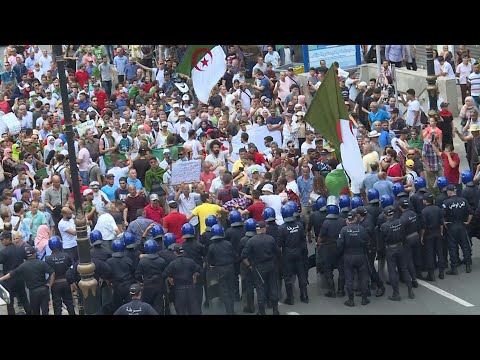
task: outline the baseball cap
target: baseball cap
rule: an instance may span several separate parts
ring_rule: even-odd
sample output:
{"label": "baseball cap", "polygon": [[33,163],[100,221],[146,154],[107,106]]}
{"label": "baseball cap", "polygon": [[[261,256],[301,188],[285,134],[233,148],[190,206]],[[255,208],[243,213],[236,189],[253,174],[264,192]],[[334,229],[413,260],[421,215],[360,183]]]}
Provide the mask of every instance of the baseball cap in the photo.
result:
{"label": "baseball cap", "polygon": [[449,191],[454,191],[456,190],[455,185],[451,184],[450,184],[446,186],[446,190]]}
{"label": "baseball cap", "polygon": [[12,233],[9,231],[4,231],[0,234],[0,238],[3,239],[12,239]]}
{"label": "baseball cap", "polygon": [[168,122],[164,121],[161,123],[162,128],[163,127],[168,127]]}
{"label": "baseball cap", "polygon": [[138,284],[132,284],[129,289],[130,295],[136,295],[140,293],[141,291],[141,286]]}
{"label": "baseball cap", "polygon": [[380,136],[380,132],[379,134],[376,130],[372,130],[374,131],[369,132],[368,136],[369,138],[374,137],[378,137]]}
{"label": "baseball cap", "polygon": [[265,222],[261,221],[262,222],[258,222],[256,225],[256,229],[258,229],[265,228],[266,226]]}
{"label": "baseball cap", "polygon": [[356,213],[361,214],[359,215],[364,216],[368,213],[365,207],[364,206],[360,206],[355,209]]}
{"label": "baseball cap", "polygon": [[205,132],[205,134],[209,134],[215,131],[214,130],[214,129],[211,128],[209,129]]}
{"label": "baseball cap", "polygon": [[366,87],[367,85],[368,84],[364,81],[362,81],[358,83],[358,86],[362,87]]}
{"label": "baseball cap", "polygon": [[25,250],[26,258],[27,258],[31,256],[36,254],[36,249],[34,247],[28,246],[30,247],[26,247]]}
{"label": "baseball cap", "polygon": [[404,208],[408,208],[410,204],[410,202],[408,198],[403,198],[400,203],[400,205]]}
{"label": "baseball cap", "polygon": [[305,113],[301,111],[297,111],[299,112],[296,112],[296,116],[305,116]]}
{"label": "baseball cap", "polygon": [[[52,90],[47,88],[45,91],[45,93],[52,93]],[[83,92],[85,95],[85,92],[83,91],[80,92],[81,94]]]}
{"label": "baseball cap", "polygon": [[85,189],[83,192],[83,196],[87,196],[88,195],[93,194],[93,190],[91,189]]}
{"label": "baseball cap", "polygon": [[151,201],[155,200],[159,200],[159,196],[156,194],[152,194],[150,195],[150,199]]}
{"label": "baseball cap", "polygon": [[174,108],[178,108],[181,106],[177,103],[175,103],[171,106]]}
{"label": "baseball cap", "polygon": [[60,154],[65,155],[63,156],[68,156],[69,154],[68,150],[65,150],[65,149],[61,151]]}
{"label": "baseball cap", "polygon": [[390,216],[394,214],[394,210],[393,206],[387,206],[384,210],[384,214],[388,216]]}
{"label": "baseball cap", "polygon": [[424,200],[433,200],[434,197],[432,193],[428,192],[426,192],[425,194],[424,192],[423,199]]}
{"label": "baseball cap", "polygon": [[262,191],[267,192],[269,192],[273,194],[273,185],[271,184],[265,184],[262,189]]}
{"label": "baseball cap", "polygon": [[185,111],[179,111],[178,116],[186,116],[186,115]]}
{"label": "baseball cap", "polygon": [[92,187],[99,187],[99,185],[100,185],[98,181],[94,181],[90,182],[89,186]]}
{"label": "baseball cap", "polygon": [[170,155],[170,149],[164,149],[163,154],[165,155],[166,154]]}
{"label": "baseball cap", "polygon": [[190,98],[188,94],[184,94],[182,97],[182,100],[185,101],[189,100]]}
{"label": "baseball cap", "polygon": [[184,252],[183,246],[179,244],[175,244],[173,248],[173,251],[179,254],[180,254]]}
{"label": "baseball cap", "polygon": [[353,220],[354,216],[355,218],[356,212],[354,211],[350,211],[349,213],[348,211],[347,217],[349,220]]}
{"label": "baseball cap", "polygon": [[406,161],[405,164],[407,167],[413,167],[414,165],[414,161],[410,159]]}
{"label": "baseball cap", "polygon": [[447,102],[442,102],[440,105],[441,108],[446,107],[448,107],[449,103]]}

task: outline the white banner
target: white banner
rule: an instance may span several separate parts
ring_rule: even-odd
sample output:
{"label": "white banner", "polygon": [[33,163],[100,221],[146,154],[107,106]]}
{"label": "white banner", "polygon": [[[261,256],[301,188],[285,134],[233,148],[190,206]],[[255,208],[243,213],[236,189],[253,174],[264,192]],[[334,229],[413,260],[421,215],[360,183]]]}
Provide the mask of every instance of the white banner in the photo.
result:
{"label": "white banner", "polygon": [[176,161],[172,166],[172,174],[171,181],[172,181],[171,185],[177,185],[183,182],[187,183],[191,182],[200,181],[201,165],[201,160],[191,160],[189,161]]}
{"label": "white banner", "polygon": [[82,137],[84,133],[90,129],[93,130],[95,127],[95,121],[93,120],[89,120],[85,122],[80,124],[75,127],[77,130],[80,138],[81,137]]}

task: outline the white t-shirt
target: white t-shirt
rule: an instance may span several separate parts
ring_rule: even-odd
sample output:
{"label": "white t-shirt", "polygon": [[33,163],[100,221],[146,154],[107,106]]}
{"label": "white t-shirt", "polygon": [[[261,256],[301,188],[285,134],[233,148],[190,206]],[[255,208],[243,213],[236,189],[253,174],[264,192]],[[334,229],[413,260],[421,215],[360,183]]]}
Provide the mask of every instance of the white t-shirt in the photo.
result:
{"label": "white t-shirt", "polygon": [[216,178],[212,180],[211,186],[209,192],[213,194],[217,195],[220,190],[224,187],[222,182],[221,178],[217,176]]}
{"label": "white t-shirt", "polygon": [[188,139],[188,131],[192,128],[192,124],[191,123],[186,121],[182,123],[179,121],[174,124],[175,133],[181,136],[184,141],[187,141]]}
{"label": "white t-shirt", "polygon": [[291,180],[293,181],[287,183],[286,188],[288,190],[292,190],[298,197],[299,195],[299,191],[298,186],[295,180]]}
{"label": "white t-shirt", "polygon": [[273,51],[270,55],[270,53],[267,53],[265,56],[265,60],[263,60],[267,63],[271,63],[274,69],[278,67],[279,66],[280,56],[277,51]]}
{"label": "white t-shirt", "polygon": [[313,142],[309,144],[305,141],[302,145],[301,148],[301,154],[303,155],[307,154],[309,148],[310,149],[315,149],[316,147],[314,143],[315,142]]}
{"label": "white t-shirt", "polygon": [[116,239],[117,236],[115,230],[117,229],[117,225],[112,215],[108,213],[105,213],[99,216],[96,224],[94,230],[97,230],[101,232],[103,240],[111,241]]}
{"label": "white t-shirt", "polygon": [[[188,217],[190,216],[193,210],[196,206],[196,200],[198,201],[200,198],[200,194],[196,193],[191,193],[189,194],[189,198],[187,199],[183,193],[181,193],[178,200],[178,211]],[[189,221],[192,226],[196,226],[199,222],[198,218],[199,217],[195,216]]]}
{"label": "white t-shirt", "polygon": [[[448,74],[444,77],[451,78],[455,78],[455,74],[452,67],[450,63],[446,62],[444,62],[444,63],[441,67],[441,69],[442,71],[447,73]],[[466,82],[465,76],[464,78],[465,84]]]}
{"label": "white t-shirt", "polygon": [[184,146],[187,145],[191,146],[193,154],[192,153],[194,159],[198,158],[199,157],[198,153],[202,151],[202,146],[200,142],[198,140],[194,139],[195,140],[189,140],[185,141]]}
{"label": "white t-shirt", "polygon": [[90,154],[88,149],[87,148],[83,148],[79,150],[79,151],[77,159],[80,159],[81,161],[78,165],[79,167],[79,171],[87,171],[89,170],[89,166],[91,162]]}
{"label": "white t-shirt", "polygon": [[[420,105],[419,101],[415,99],[416,100],[410,101],[408,102],[406,124],[409,126],[413,126],[414,121],[415,117],[415,113],[416,111],[420,111]],[[416,126],[420,126],[420,113],[418,116],[417,122]]]}
{"label": "white t-shirt", "polygon": [[459,84],[467,84],[467,79],[472,72],[472,65],[470,62],[466,65],[463,64],[463,62],[459,64],[456,69],[456,72],[459,73]]}
{"label": "white t-shirt", "polygon": [[96,210],[99,215],[101,215],[108,212],[102,199],[102,196],[108,203],[110,202],[107,195],[102,191],[100,190],[99,189],[98,193],[93,192],[93,197],[92,204],[94,205]]}
{"label": "white t-shirt", "polygon": [[478,74],[477,74],[473,72],[468,77],[469,82],[471,83],[471,87],[470,92],[471,90],[471,96],[480,96],[480,73]]}
{"label": "white t-shirt", "polygon": [[275,211],[276,217],[275,221],[277,225],[282,225],[284,222],[283,218],[281,214],[282,201],[280,196],[272,194],[273,195],[262,195],[260,196],[260,200],[265,203],[266,207],[270,207],[274,209]]}
{"label": "white t-shirt", "polygon": [[53,58],[49,55],[46,56],[48,57],[44,57],[43,54],[38,60],[40,66],[45,73],[49,70],[51,69],[52,59]]}
{"label": "white t-shirt", "polygon": [[213,166],[218,165],[215,169],[214,172],[217,177],[219,174],[219,166],[226,166],[226,161],[229,155],[229,151],[220,151],[217,158],[212,153],[208,155],[205,159],[205,161],[209,161]]}
{"label": "white t-shirt", "polygon": [[118,188],[119,186],[119,179],[122,177],[128,177],[129,166],[121,168],[117,166],[112,168],[106,173],[108,174],[112,174],[115,176],[114,179],[114,186],[115,184]]}
{"label": "white t-shirt", "polygon": [[351,101],[355,101],[355,100],[358,95],[359,91],[356,86],[353,82],[354,80],[348,77],[345,81],[345,85],[349,90],[349,98]]}
{"label": "white t-shirt", "polygon": [[59,229],[62,240],[63,248],[65,249],[69,249],[77,246],[77,236],[75,235],[68,234],[66,231],[70,229],[76,230],[74,219],[73,218],[69,220],[68,221],[62,218],[59,222],[58,225],[58,229]]}

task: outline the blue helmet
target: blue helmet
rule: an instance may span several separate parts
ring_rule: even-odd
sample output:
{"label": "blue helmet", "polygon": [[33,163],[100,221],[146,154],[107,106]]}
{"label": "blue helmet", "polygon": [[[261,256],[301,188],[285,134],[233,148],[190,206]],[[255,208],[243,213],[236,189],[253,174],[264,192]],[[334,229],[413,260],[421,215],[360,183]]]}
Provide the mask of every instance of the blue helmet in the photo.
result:
{"label": "blue helmet", "polygon": [[135,241],[136,243],[135,237],[132,233],[128,232],[125,232],[123,236],[123,240],[126,248],[133,248],[135,245]]}
{"label": "blue helmet", "polygon": [[155,225],[150,229],[151,235],[154,239],[159,237],[163,237],[164,233],[164,230],[162,226],[158,224]]}
{"label": "blue helmet", "polygon": [[181,229],[183,238],[191,238],[195,237],[195,230],[193,226],[189,223],[185,223],[182,227]]}
{"label": "blue helmet", "polygon": [[112,252],[123,252],[125,248],[125,246],[123,240],[117,239],[113,241],[112,242]]}
{"label": "blue helmet", "polygon": [[285,222],[286,220],[290,221],[294,220],[293,215],[294,217],[294,209],[290,206],[287,204],[286,204],[282,206],[281,210],[281,214]]}
{"label": "blue helmet", "polygon": [[231,210],[229,214],[229,218],[230,226],[243,226],[243,220],[241,215],[239,211],[237,210]]}
{"label": "blue helmet", "polygon": [[473,181],[473,179],[474,175],[472,171],[468,170],[465,170],[461,172],[461,175],[462,183],[466,185],[468,183]]}
{"label": "blue helmet", "polygon": [[93,230],[90,234],[90,240],[91,244],[95,245],[100,244],[103,239],[101,232],[98,230]]}
{"label": "blue helmet", "polygon": [[327,202],[325,197],[321,196],[316,199],[315,204],[319,211],[324,211],[326,210],[326,206]]}
{"label": "blue helmet", "polygon": [[424,178],[419,176],[414,181],[415,190],[417,190],[422,189],[426,187],[426,182]]}
{"label": "blue helmet", "polygon": [[405,192],[404,185],[401,183],[397,183],[399,182],[395,183],[394,184],[392,190],[392,191],[395,197],[396,196],[401,193],[404,192]]}
{"label": "blue helmet", "polygon": [[174,234],[172,233],[166,233],[163,237],[163,241],[165,248],[167,248],[171,245],[176,243],[176,238]]}
{"label": "blue helmet", "polygon": [[449,182],[447,178],[443,176],[439,177],[438,176],[437,183],[439,189],[443,189],[445,187],[449,184]]}
{"label": "blue helmet", "polygon": [[158,252],[159,248],[159,247],[156,241],[154,240],[147,240],[144,245],[144,250],[146,254],[153,254]]}
{"label": "blue helmet", "polygon": [[292,208],[295,214],[296,213],[300,210],[299,209],[298,204],[294,201],[293,200],[289,200],[285,205],[289,205],[288,206],[292,207]]}
{"label": "blue helmet", "polygon": [[351,207],[352,209],[356,209],[357,207],[365,205],[364,204],[362,198],[357,196],[353,196],[351,200]]}
{"label": "blue helmet", "polygon": [[340,209],[349,208],[350,206],[351,200],[349,196],[347,195],[340,195],[338,199],[338,205]]}
{"label": "blue helmet", "polygon": [[62,241],[60,237],[55,235],[56,236],[52,236],[48,241],[48,245],[52,251],[57,250],[61,250],[62,248]]}
{"label": "blue helmet", "polygon": [[212,235],[211,240],[220,239],[220,238],[224,238],[224,230],[222,226],[218,224],[215,224],[211,229],[211,233]]}
{"label": "blue helmet", "polygon": [[263,212],[263,217],[265,222],[274,221],[276,218],[276,213],[274,209],[270,207],[266,207]]}
{"label": "blue helmet", "polygon": [[254,236],[256,233],[256,228],[257,222],[255,219],[251,218],[250,218],[246,220],[244,224],[247,237],[248,236]]}
{"label": "blue helmet", "polygon": [[389,206],[393,205],[394,201],[393,197],[391,195],[387,194],[383,195],[382,194],[380,201],[382,208],[387,208],[385,207]]}
{"label": "blue helmet", "polygon": [[367,198],[369,202],[370,203],[379,202],[379,193],[377,189],[372,188],[367,191]]}
{"label": "blue helmet", "polygon": [[327,208],[327,214],[332,215],[330,214],[334,215],[338,215],[339,213],[339,207],[335,205],[328,205]]}
{"label": "blue helmet", "polygon": [[218,223],[217,218],[215,215],[208,215],[205,220],[205,224],[207,228],[207,230],[210,230],[212,226]]}

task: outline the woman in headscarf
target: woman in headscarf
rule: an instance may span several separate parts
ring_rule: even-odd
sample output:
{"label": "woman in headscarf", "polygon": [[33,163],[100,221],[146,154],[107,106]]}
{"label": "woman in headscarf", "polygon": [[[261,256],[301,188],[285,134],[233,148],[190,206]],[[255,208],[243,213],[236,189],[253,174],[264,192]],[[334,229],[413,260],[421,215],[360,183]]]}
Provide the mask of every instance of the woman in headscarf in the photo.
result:
{"label": "woman in headscarf", "polygon": [[43,204],[45,201],[45,193],[48,188],[52,186],[52,183],[50,177],[47,177],[42,180],[41,198]]}
{"label": "woman in headscarf", "polygon": [[[55,145],[56,140],[54,136],[51,135],[47,137],[47,141],[46,144],[44,148],[44,153],[43,151],[44,159],[47,160],[50,156],[50,158],[53,157],[48,155],[50,155],[50,151],[54,151],[56,150]],[[48,163],[48,161],[45,162]]]}
{"label": "woman in headscarf", "polygon": [[12,178],[17,175],[16,167],[17,163],[13,160],[12,155],[13,151],[9,148],[5,148],[7,149],[4,149],[4,153],[2,161],[2,166],[4,170],[5,178],[7,182],[6,186],[10,186]]}
{"label": "woman in headscarf", "polygon": [[461,126],[465,126],[467,122],[471,117],[470,111],[474,108],[476,108],[474,98],[468,95],[465,99],[465,103],[462,107],[460,111],[460,115],[459,116],[461,120]]}
{"label": "woman in headscarf", "polygon": [[36,236],[34,240],[34,245],[37,251],[37,258],[43,261],[45,257],[48,256],[47,251],[48,245],[48,241],[50,237],[50,229],[47,225],[43,224],[38,227]]}

